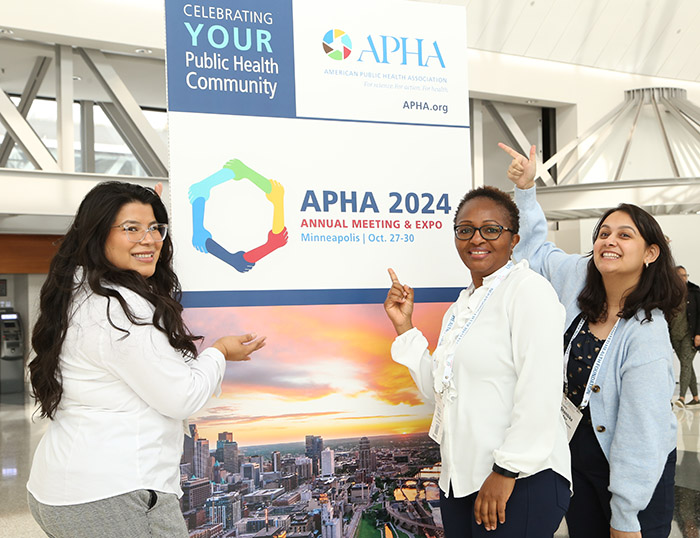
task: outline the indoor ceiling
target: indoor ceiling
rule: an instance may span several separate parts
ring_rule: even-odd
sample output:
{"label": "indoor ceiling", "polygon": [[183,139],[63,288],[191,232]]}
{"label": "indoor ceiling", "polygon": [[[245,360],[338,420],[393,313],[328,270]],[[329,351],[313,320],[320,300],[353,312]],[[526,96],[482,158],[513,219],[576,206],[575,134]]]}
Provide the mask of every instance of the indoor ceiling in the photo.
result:
{"label": "indoor ceiling", "polygon": [[[629,73],[700,82],[700,1],[696,0],[417,0],[441,4],[465,5],[466,9],[468,48],[567,63]],[[40,21],[43,10],[50,19],[50,9],[59,9],[63,12],[80,12],[82,19],[102,21],[108,41],[100,42],[96,32],[72,43],[120,53],[132,53],[139,44],[126,27],[123,31],[125,39],[119,44],[111,20],[128,10],[129,17],[141,27],[151,28],[152,32],[141,32],[142,45],[152,50],[153,57],[163,58],[163,47],[156,46],[163,41],[164,0],[62,0],[59,4],[52,2],[44,4],[47,10],[36,9],[34,27],[40,27],[44,32],[32,32],[15,29],[14,38],[37,40],[38,34],[48,38],[47,29],[52,29],[51,20]],[[65,42],[67,31],[57,28],[55,42]],[[0,51],[0,66],[12,61],[12,57]],[[30,11],[27,3],[17,3],[13,9]]]}
{"label": "indoor ceiling", "polygon": [[637,74],[670,78],[688,81],[700,81],[700,1],[696,0],[431,0],[437,3],[467,5],[467,39],[469,48]]}
{"label": "indoor ceiling", "polygon": [[[416,0],[434,3],[466,6],[467,44],[472,49],[573,64],[621,72],[696,82],[700,81],[700,0]],[[87,18],[109,22],[103,15],[127,9],[131,17],[140,17],[140,24],[154,29],[143,42],[149,55],[136,54],[139,43],[134,43],[134,36],[124,31],[124,43],[114,42],[119,34],[110,33],[111,42],[96,40],[95,35],[72,37],[59,24],[53,36],[44,31],[39,33],[20,28],[11,28],[12,33],[0,34],[0,88],[11,93],[21,93],[37,54],[53,55],[53,43],[77,44],[116,53],[111,57],[115,68],[142,106],[165,107],[164,48],[152,45],[163,42],[164,0],[144,0],[123,5],[123,0],[63,0],[60,8],[69,11],[72,3]],[[75,98],[104,99],[100,87],[79,59],[75,61],[75,75],[81,79],[75,86]],[[50,70],[39,95],[52,96],[54,76]],[[44,21],[44,30],[52,27]],[[81,33],[78,27],[73,33]]]}
{"label": "indoor ceiling", "polygon": [[[467,46],[472,49],[597,68],[622,73],[636,74],[700,83],[700,0],[414,0],[442,4],[466,6]],[[113,66],[133,95],[142,106],[165,108],[164,31],[164,0],[61,0],[32,0],[38,4],[31,12],[40,31],[29,31],[18,26],[9,28],[12,33],[2,33],[2,23],[12,19],[4,10],[30,12],[28,3],[8,3],[1,9],[0,26],[0,89],[19,95],[24,87],[38,55],[53,56],[55,44],[79,45],[104,50]],[[104,100],[107,96],[77,54],[74,63],[74,99]],[[80,34],[80,27],[69,28],[52,20],[59,11],[66,13],[81,12],[81,20],[100,21],[105,32],[95,31],[91,24],[92,34]],[[53,97],[55,77],[52,63],[38,95]],[[124,40],[113,30],[130,17],[140,27],[152,28],[152,32],[123,29]],[[135,53],[138,48],[148,48],[148,55]],[[8,227],[0,214],[0,231]],[[586,208],[568,208],[571,215]]]}

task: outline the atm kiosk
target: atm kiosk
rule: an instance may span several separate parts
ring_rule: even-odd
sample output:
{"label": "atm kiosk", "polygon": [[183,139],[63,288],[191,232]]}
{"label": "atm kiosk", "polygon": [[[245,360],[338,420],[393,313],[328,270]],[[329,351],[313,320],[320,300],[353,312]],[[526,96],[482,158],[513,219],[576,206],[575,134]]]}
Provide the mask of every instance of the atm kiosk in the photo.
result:
{"label": "atm kiosk", "polygon": [[9,308],[1,308],[0,313],[0,394],[24,392],[24,360],[25,347],[21,319],[19,313]]}

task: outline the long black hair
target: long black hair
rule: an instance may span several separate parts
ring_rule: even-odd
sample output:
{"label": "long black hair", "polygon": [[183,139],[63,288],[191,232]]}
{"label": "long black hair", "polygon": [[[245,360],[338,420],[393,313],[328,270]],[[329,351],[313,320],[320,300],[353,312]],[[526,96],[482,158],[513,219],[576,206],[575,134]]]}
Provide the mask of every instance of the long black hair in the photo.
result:
{"label": "long black hair", "polygon": [[[624,303],[618,316],[624,319],[630,319],[639,311],[644,310],[644,322],[652,319],[651,311],[656,308],[660,309],[668,320],[674,315],[684,298],[684,284],[678,275],[668,242],[660,226],[653,216],[636,205],[624,203],[607,211],[599,220],[594,229],[593,242],[598,238],[602,224],[613,212],[622,211],[630,217],[648,246],[655,245],[659,248],[659,254],[656,260],[643,269],[638,284],[624,296]],[[601,274],[595,266],[592,251],[587,266],[587,273],[584,287],[578,297],[578,305],[584,317],[590,321],[602,321],[607,314],[606,294]]]}
{"label": "long black hair", "polygon": [[[105,182],[97,185],[85,196],[68,231],[62,239],[57,253],[51,262],[48,275],[40,294],[40,313],[32,334],[32,344],[36,357],[29,363],[30,377],[34,398],[40,403],[40,416],[53,419],[62,395],[62,386],[59,357],[69,324],[73,294],[82,286],[87,286],[94,294],[118,301],[130,322],[139,325],[151,324],[167,335],[170,345],[182,352],[184,358],[196,356],[195,342],[202,338],[191,333],[183,323],[180,284],[172,266],[173,247],[170,235],[165,237],[154,274],[148,280],[135,271],[121,269],[112,264],[105,255],[105,245],[115,218],[123,206],[131,201],[151,205],[157,222],[168,224],[167,211],[159,196],[151,189],[133,184],[118,182]],[[145,321],[136,317],[120,293],[106,284],[127,287],[155,306],[153,319]],[[128,330],[116,326],[109,317],[109,303],[107,316],[114,328],[128,334]],[[77,274],[81,281],[74,281]]]}

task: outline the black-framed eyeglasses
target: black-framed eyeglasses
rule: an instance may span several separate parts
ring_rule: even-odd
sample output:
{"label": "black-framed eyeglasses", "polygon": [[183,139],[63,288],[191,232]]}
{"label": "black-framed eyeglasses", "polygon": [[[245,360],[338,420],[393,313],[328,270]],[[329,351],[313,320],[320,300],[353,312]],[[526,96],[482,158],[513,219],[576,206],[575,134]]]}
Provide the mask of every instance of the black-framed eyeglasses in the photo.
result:
{"label": "black-framed eyeglasses", "polygon": [[168,229],[168,225],[159,223],[153,224],[145,228],[141,225],[130,223],[123,223],[125,224],[115,225],[111,228],[120,228],[124,230],[127,240],[134,243],[141,243],[149,232],[154,242],[163,242],[167,235]]}
{"label": "black-framed eyeglasses", "polygon": [[508,231],[514,233],[513,230],[500,225],[492,224],[488,224],[480,227],[476,227],[469,225],[460,225],[454,226],[454,231],[455,237],[459,240],[470,240],[478,230],[483,239],[490,241],[498,239],[504,231]]}

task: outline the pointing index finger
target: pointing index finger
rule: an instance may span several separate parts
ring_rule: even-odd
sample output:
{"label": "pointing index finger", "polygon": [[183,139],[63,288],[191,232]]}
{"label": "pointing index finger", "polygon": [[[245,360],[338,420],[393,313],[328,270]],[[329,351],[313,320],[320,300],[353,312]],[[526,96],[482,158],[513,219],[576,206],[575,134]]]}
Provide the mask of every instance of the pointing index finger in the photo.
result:
{"label": "pointing index finger", "polygon": [[524,158],[522,155],[510,147],[505,144],[502,143],[498,143],[498,146],[512,157],[515,159],[520,159]]}
{"label": "pointing index finger", "polygon": [[396,284],[401,285],[401,284],[396,274],[392,268],[388,268],[389,275],[392,281],[392,283]]}

